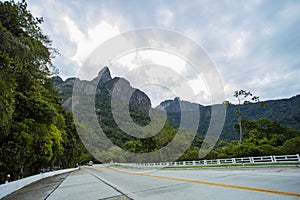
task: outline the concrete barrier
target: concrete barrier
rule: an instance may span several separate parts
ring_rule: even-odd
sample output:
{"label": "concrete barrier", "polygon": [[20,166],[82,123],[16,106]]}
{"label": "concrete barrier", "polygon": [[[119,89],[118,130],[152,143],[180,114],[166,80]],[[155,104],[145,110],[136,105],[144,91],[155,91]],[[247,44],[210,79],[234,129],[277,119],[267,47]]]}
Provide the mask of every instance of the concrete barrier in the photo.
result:
{"label": "concrete barrier", "polygon": [[0,185],[0,199],[30,184],[36,181],[49,177],[65,173],[74,171],[80,169],[78,168],[73,168],[69,169],[66,169],[60,170],[44,173],[39,174],[28,177],[15,181]]}

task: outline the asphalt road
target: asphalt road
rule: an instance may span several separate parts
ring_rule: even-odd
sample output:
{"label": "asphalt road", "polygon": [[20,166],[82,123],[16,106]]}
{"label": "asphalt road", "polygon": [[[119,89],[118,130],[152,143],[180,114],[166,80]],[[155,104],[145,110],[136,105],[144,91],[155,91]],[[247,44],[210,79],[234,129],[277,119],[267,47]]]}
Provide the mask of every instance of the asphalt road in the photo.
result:
{"label": "asphalt road", "polygon": [[116,200],[137,199],[146,200],[159,200],[170,199],[174,200],[189,199],[200,199],[217,200],[221,199],[264,200],[300,199],[300,167],[294,167],[254,168],[244,168],[190,169],[169,169],[144,171],[135,169],[124,169],[108,168],[104,166],[94,166],[92,167],[85,167],[75,172],[54,177],[37,182],[26,187],[4,198],[4,200],[13,199],[37,199],[58,200],[63,199],[86,200],[95,199]]}

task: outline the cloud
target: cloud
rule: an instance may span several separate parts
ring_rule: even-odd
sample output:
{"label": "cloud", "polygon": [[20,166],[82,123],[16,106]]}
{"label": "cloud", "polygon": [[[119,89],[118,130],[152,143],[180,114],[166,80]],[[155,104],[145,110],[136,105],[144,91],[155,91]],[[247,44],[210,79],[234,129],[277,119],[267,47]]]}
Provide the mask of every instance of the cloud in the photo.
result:
{"label": "cloud", "polygon": [[83,32],[77,27],[74,21],[67,17],[64,17],[64,21],[66,22],[68,31],[69,31],[70,39],[71,41],[76,43],[77,44],[77,48],[76,53],[72,55],[73,56],[69,58],[78,63],[78,65],[82,65],[83,63],[92,52],[97,47],[112,37],[116,35],[120,34],[120,32],[117,26],[114,26],[104,21],[101,22],[94,27],[92,27],[88,29]]}
{"label": "cloud", "polygon": [[[151,50],[147,49],[145,50],[137,50],[133,52],[127,54],[121,57],[113,63],[110,67],[113,73],[123,77],[129,80],[134,87],[144,90],[151,99],[154,106],[158,105],[162,98],[173,98],[176,96],[180,96],[180,92],[182,93],[183,86],[186,86],[188,79],[184,77],[182,72],[186,64],[184,60],[169,52],[161,50]],[[176,91],[179,92],[176,95]]]}
{"label": "cloud", "polygon": [[159,9],[157,13],[157,18],[158,24],[163,26],[166,27],[172,27],[174,22],[174,13],[170,10],[166,8],[162,8],[164,9]]}
{"label": "cloud", "polygon": [[[100,43],[116,34],[136,28],[147,27],[165,27],[185,34],[202,46],[214,62],[222,78],[225,87],[226,97],[230,100],[234,100],[232,96],[233,91],[239,89],[245,89],[249,90],[265,99],[288,97],[299,93],[300,89],[299,77],[300,73],[300,41],[299,37],[300,27],[300,1],[266,1],[256,0],[249,2],[241,1],[233,3],[229,1],[195,1],[183,2],[175,0],[170,3],[157,0],[143,2],[103,1],[92,0],[88,1],[63,1],[44,0],[42,4],[36,0],[32,0],[27,4],[35,16],[44,16],[45,22],[42,27],[45,33],[49,35],[53,41],[54,46],[58,48],[62,55],[54,60],[54,64],[60,68],[62,77],[76,76],[79,68],[85,57]],[[175,58],[169,58],[165,55],[153,53],[147,57],[163,65],[172,65],[181,75],[189,77],[191,85],[197,85],[197,77],[191,68]],[[134,63],[124,63],[111,72],[117,74],[121,74],[129,70]],[[175,41],[174,42],[178,49],[183,49],[187,52],[192,50]],[[207,94],[198,89],[199,93]],[[201,103],[207,100],[198,100]]]}
{"label": "cloud", "polygon": [[[115,63],[110,66],[112,73],[128,79],[134,87],[140,88],[142,86],[147,85],[147,93],[154,102],[158,101],[157,97],[162,95],[157,95],[157,90],[159,83],[161,83],[162,89],[158,90],[162,92],[167,89],[173,92],[167,93],[169,98],[173,98],[180,95],[175,93],[172,89],[183,87],[183,83],[192,89],[192,98],[182,97],[183,100],[187,100],[197,102],[211,103],[211,91],[208,89],[206,81],[201,74],[202,73],[198,71],[184,59],[170,52],[161,50],[148,50],[139,50],[126,54],[114,61]],[[160,70],[156,71],[151,70],[151,66],[160,66]],[[145,80],[150,80],[150,83],[141,83],[140,76]],[[157,88],[151,92],[149,88]],[[138,69],[138,74],[132,72]],[[179,79],[174,78],[179,76],[183,78]],[[161,74],[165,74],[162,78]],[[170,73],[174,75],[169,76]],[[153,85],[154,83],[155,87],[149,85]],[[170,96],[171,93],[174,95]]]}

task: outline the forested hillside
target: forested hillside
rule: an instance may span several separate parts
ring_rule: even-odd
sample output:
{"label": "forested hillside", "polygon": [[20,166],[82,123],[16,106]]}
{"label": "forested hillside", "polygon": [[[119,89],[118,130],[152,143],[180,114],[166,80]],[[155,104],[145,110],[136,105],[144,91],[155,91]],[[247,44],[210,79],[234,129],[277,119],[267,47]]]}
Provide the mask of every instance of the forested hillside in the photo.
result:
{"label": "forested hillside", "polygon": [[[245,105],[243,105],[241,109],[243,113],[243,119],[252,120],[265,119],[277,122],[287,127],[300,131],[300,95],[298,95],[293,97],[285,99],[272,100],[264,101],[264,107],[259,107],[260,103],[252,103]],[[182,101],[177,97],[173,100],[166,100],[161,103],[157,109],[166,109],[168,116],[169,121],[176,126],[180,123],[181,112],[180,108],[180,103],[185,106],[189,108],[189,105],[197,105],[200,113],[200,119],[198,131],[199,135],[203,137],[206,133],[209,125],[211,114],[211,106],[204,106],[200,104],[193,104],[187,101]],[[234,127],[238,122],[238,118],[236,114],[237,109],[238,105],[232,104],[226,107],[226,117],[224,126],[222,131],[221,138],[227,141],[237,140],[239,136],[238,131]],[[71,110],[70,98],[72,97],[73,88],[74,82],[79,78],[69,78],[63,81],[60,77],[56,76],[52,78],[54,83],[60,94],[63,103],[66,109]],[[106,66],[105,68],[109,73],[109,70]],[[187,112],[189,111],[183,110],[182,112]]]}
{"label": "forested hillside", "polygon": [[[271,100],[263,102],[265,106],[260,108],[259,103],[253,103],[242,106],[241,110],[243,114],[243,118],[249,120],[268,119],[268,120],[277,122],[287,127],[300,131],[300,95],[298,95],[287,99]],[[236,114],[237,109],[238,105],[231,104],[230,106],[227,106],[226,117],[225,123],[223,129],[221,136],[222,139],[228,141],[237,140],[239,136],[238,132],[236,131],[234,127],[238,122],[238,118]],[[168,112],[169,120],[175,124],[180,124],[180,116],[181,116],[179,104],[179,98],[175,98],[174,100],[167,100],[161,103],[159,107],[164,107]],[[198,105],[201,117],[200,118],[198,133],[203,136],[204,136],[207,131],[211,115],[211,106],[204,106]],[[181,101],[181,103],[186,104],[192,104],[186,101]]]}
{"label": "forested hillside", "polygon": [[27,3],[24,1],[19,3],[9,2],[0,2],[0,111],[0,184],[4,181],[6,174],[11,174],[13,180],[26,176],[39,173],[42,168],[60,168],[73,167],[76,162],[84,162],[90,158],[77,135],[71,114],[66,112],[61,106],[58,94],[53,85],[50,77],[52,68],[51,59],[56,54],[56,50],[52,46],[51,41],[42,31],[40,27],[44,19],[34,17],[27,9]]}
{"label": "forested hillside", "polygon": [[[139,153],[144,153],[156,151],[169,144],[178,132],[181,114],[185,112],[189,113],[191,108],[199,109],[200,113],[200,121],[198,129],[198,133],[187,150],[184,148],[192,134],[189,131],[189,127],[185,127],[184,134],[181,134],[180,142],[176,143],[176,151],[172,150],[164,157],[149,157],[147,161],[163,161],[172,160],[175,156],[179,160],[195,160],[199,159],[199,152],[210,121],[211,106],[204,106],[177,99],[163,101],[158,108],[154,109],[149,107],[149,100],[145,93],[138,99],[144,99],[145,104],[138,104],[133,100],[138,98],[134,94],[129,105],[130,115],[134,122],[140,125],[147,125],[149,121],[148,115],[150,110],[159,112],[162,109],[166,109],[168,117],[165,125],[162,130],[158,131],[156,135],[146,138],[140,138],[129,135],[137,130],[131,130],[130,125],[130,121],[127,117],[122,118],[125,125],[128,124],[127,132],[122,131],[116,123],[112,114],[111,99],[111,94],[116,83],[121,78],[111,78],[108,67],[104,67],[93,81],[82,81],[77,78],[70,78],[64,81],[58,77],[53,77],[53,81],[61,96],[66,109],[71,109],[73,86],[76,81],[82,85],[83,96],[91,95],[90,89],[97,91],[95,101],[96,114],[100,124],[106,135],[115,145],[127,151]],[[238,143],[239,136],[237,124],[238,120],[236,113],[237,105],[232,105],[228,106],[224,128],[220,139],[215,147],[205,158],[217,158],[234,157],[253,156],[275,154],[291,154],[300,152],[299,146],[300,142],[297,116],[299,117],[299,105],[300,95],[290,99],[276,100],[268,101],[264,102],[265,106],[261,108],[255,103],[242,106],[243,118],[242,126],[244,131],[242,144]],[[143,162],[137,155],[135,158],[121,156],[121,152],[117,149],[108,149],[98,155],[107,162],[111,160],[122,162],[122,161]],[[129,81],[124,80],[123,86],[119,97],[121,105],[124,94],[128,94]],[[163,120],[158,113],[155,119],[158,121]],[[93,85],[96,79],[100,83]],[[181,112],[180,103],[183,107],[182,112]],[[145,109],[138,109],[142,107]],[[184,152],[182,156],[179,155]]]}

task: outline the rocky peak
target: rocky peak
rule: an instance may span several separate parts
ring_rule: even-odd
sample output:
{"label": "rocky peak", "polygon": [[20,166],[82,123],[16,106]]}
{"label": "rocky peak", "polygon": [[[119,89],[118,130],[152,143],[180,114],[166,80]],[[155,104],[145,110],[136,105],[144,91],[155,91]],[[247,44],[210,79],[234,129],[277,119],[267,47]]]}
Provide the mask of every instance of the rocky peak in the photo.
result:
{"label": "rocky peak", "polygon": [[195,106],[199,107],[203,107],[202,105],[193,103],[186,101],[181,100],[179,97],[175,97],[174,100],[166,100],[160,103],[160,106],[159,104],[158,109],[162,110],[164,109],[170,113],[175,113],[186,112],[191,111],[195,109]]}
{"label": "rocky peak", "polygon": [[58,84],[63,82],[63,79],[59,76],[53,76],[52,79],[53,83],[58,83]]}
{"label": "rocky peak", "polygon": [[148,112],[151,108],[151,102],[148,96],[143,92],[131,86],[129,81],[121,77],[116,77],[112,78],[110,72],[109,68],[106,66],[102,68],[98,74],[98,76],[91,81],[83,80],[76,78],[69,78],[64,81],[60,78],[56,77],[52,78],[55,85],[60,95],[67,110],[71,110],[72,101],[73,89],[75,82],[77,83],[77,92],[84,96],[94,95],[96,90],[96,94],[100,95],[106,95],[111,96],[113,91],[114,91],[120,101],[124,101],[124,102],[129,100],[129,105],[136,107],[141,110]]}
{"label": "rocky peak", "polygon": [[180,102],[181,101],[179,97],[175,97],[174,100],[174,102]]}
{"label": "rocky peak", "polygon": [[80,79],[75,77],[71,77],[73,78],[69,78],[64,81],[64,84],[70,86],[74,87],[72,86],[74,85],[76,81],[80,81]]}
{"label": "rocky peak", "polygon": [[98,72],[98,77],[99,77],[101,82],[104,83],[105,83],[110,80],[112,79],[109,68],[106,66],[102,69],[101,69],[99,73]]}
{"label": "rocky peak", "polygon": [[109,68],[106,66],[104,67],[99,71],[98,76],[91,81],[91,82],[94,86],[98,86],[97,85],[101,87],[103,84],[111,80],[112,79]]}

